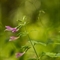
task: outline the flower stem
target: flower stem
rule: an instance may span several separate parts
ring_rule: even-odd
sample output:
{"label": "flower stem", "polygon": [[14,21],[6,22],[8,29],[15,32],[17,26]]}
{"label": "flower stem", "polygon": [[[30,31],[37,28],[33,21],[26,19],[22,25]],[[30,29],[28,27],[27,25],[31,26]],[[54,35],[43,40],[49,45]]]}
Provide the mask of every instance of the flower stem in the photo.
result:
{"label": "flower stem", "polygon": [[[37,57],[37,60],[39,60],[39,58],[35,48],[34,45],[31,40],[28,34],[27,35],[29,40],[32,46]],[[26,26],[25,29],[26,33],[27,31],[26,30]]]}
{"label": "flower stem", "polygon": [[37,60],[39,60],[39,58],[35,48],[30,38],[29,39],[29,34],[28,36],[29,40],[32,46],[37,57]]}

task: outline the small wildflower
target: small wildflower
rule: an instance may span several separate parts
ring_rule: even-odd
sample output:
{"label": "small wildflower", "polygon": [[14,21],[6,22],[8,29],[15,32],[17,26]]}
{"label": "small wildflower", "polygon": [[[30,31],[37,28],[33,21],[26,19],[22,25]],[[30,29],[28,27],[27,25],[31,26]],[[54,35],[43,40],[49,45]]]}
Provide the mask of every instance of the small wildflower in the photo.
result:
{"label": "small wildflower", "polygon": [[4,30],[9,31],[16,32],[20,29],[17,29],[17,27],[13,28],[9,26],[4,26],[7,28]]}
{"label": "small wildflower", "polygon": [[11,36],[9,40],[9,41],[13,41],[18,39],[20,37]]}
{"label": "small wildflower", "polygon": [[16,53],[16,58],[23,56],[25,53],[26,52],[21,53],[17,52],[19,53]]}
{"label": "small wildflower", "polygon": [[12,29],[12,32],[16,32],[20,29],[17,29],[16,27]]}

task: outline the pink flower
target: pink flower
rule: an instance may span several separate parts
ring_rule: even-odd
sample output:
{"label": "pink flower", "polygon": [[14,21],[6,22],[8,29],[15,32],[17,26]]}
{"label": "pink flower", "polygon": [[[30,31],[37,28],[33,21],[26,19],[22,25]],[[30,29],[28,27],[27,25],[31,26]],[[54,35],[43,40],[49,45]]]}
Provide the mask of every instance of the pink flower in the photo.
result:
{"label": "pink flower", "polygon": [[19,53],[16,53],[16,58],[23,56],[25,53],[26,52],[21,53],[17,52]]}
{"label": "pink flower", "polygon": [[7,28],[4,30],[9,31],[16,32],[20,29],[17,29],[17,27],[13,28],[9,26],[4,26]]}
{"label": "pink flower", "polygon": [[13,41],[18,39],[20,37],[11,36],[9,40],[9,41]]}

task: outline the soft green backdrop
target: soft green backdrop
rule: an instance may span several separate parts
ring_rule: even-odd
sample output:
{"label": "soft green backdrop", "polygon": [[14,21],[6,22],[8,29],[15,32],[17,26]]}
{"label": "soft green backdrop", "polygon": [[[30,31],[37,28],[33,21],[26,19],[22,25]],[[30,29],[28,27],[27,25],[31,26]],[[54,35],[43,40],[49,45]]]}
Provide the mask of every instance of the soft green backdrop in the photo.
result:
{"label": "soft green backdrop", "polygon": [[[10,32],[5,32],[4,29],[5,31],[5,26],[8,25],[14,27],[18,25],[18,21],[17,23],[18,20],[23,20],[23,17],[26,16],[25,20],[27,23],[26,27],[27,31],[28,33],[29,31],[29,37],[33,40],[35,40],[40,41],[44,43],[48,43],[47,46],[43,45],[44,44],[39,44],[35,45],[36,50],[38,54],[41,58],[41,53],[43,52],[60,53],[60,6],[60,0],[0,0],[0,60],[34,60],[29,58],[35,58],[35,54],[33,48],[30,48],[24,56],[23,56],[19,59],[15,57],[15,53],[22,50],[19,48],[23,45],[27,45],[31,46],[30,43],[29,44],[27,40],[28,40],[27,36],[21,36],[21,38],[16,41],[12,42],[9,42],[9,37],[13,34]],[[60,60],[60,54],[59,55],[58,57],[50,57],[53,55],[49,56],[50,54],[47,55],[45,55],[40,59],[43,60]],[[20,31],[21,33],[21,31],[25,31],[24,26]],[[58,42],[59,44],[57,44]]]}

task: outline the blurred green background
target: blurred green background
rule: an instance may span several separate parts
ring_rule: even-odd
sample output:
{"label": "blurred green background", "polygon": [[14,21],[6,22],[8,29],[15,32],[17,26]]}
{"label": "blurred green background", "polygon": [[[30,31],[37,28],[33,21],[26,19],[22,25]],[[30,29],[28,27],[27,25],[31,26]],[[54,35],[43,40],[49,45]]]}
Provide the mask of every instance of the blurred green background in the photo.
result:
{"label": "blurred green background", "polygon": [[[25,21],[27,22],[26,27],[27,32],[29,32],[29,37],[30,37],[32,41],[40,41],[42,43],[43,41],[43,44],[39,44],[35,45],[36,50],[38,54],[41,58],[40,60],[60,60],[60,0],[0,0],[0,60],[35,60],[34,58],[36,57],[34,52],[33,48],[30,48],[25,55],[19,58],[16,58],[15,55],[16,52],[20,52],[24,50],[20,48],[22,47],[20,46],[24,46],[26,45],[31,46],[29,42],[28,43],[28,39],[27,36],[20,36],[22,37],[17,40],[12,42],[9,42],[9,38],[11,35],[15,35],[17,34],[13,34],[10,32],[5,32],[4,29],[5,31],[5,26],[8,25],[13,27],[17,26],[19,22],[16,21],[21,20],[23,20],[23,17],[26,16]],[[59,53],[56,58],[54,55],[55,54],[46,54],[45,55],[41,57],[42,53],[42,52],[46,52],[47,53],[47,52],[56,53],[56,54]],[[25,31],[24,27],[22,27],[20,31],[21,33],[21,31]],[[48,45],[46,47],[44,44],[44,43]]]}

